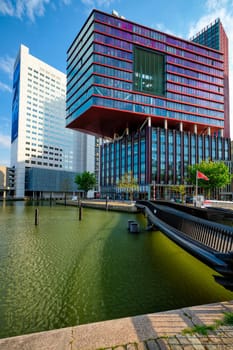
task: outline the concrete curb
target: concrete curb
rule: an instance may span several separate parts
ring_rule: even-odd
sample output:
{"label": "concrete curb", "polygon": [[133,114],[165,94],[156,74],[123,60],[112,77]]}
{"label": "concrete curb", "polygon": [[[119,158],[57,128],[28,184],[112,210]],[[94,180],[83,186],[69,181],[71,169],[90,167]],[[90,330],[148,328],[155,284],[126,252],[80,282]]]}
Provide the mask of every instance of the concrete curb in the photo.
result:
{"label": "concrete curb", "polygon": [[[223,317],[224,312],[233,312],[233,301],[217,303],[185,308],[177,310],[112,320],[83,325],[56,330],[14,337],[10,338],[0,339],[0,350],[85,350],[108,349],[151,349],[183,349],[182,342],[190,345],[189,349],[196,349],[196,345],[200,345],[198,349],[207,349],[201,346],[203,342],[209,345],[213,343],[226,344],[220,349],[233,349],[233,327],[228,327],[223,330],[217,331],[208,337],[192,336],[184,336],[180,333],[186,328],[198,324],[210,325]],[[192,348],[192,342],[195,346]]]}

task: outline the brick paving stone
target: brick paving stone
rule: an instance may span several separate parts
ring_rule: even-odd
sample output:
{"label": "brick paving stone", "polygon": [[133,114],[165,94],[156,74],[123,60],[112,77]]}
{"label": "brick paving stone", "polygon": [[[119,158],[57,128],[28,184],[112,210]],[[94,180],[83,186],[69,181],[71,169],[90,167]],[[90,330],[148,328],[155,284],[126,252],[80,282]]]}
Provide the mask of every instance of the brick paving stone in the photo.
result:
{"label": "brick paving stone", "polygon": [[197,336],[189,336],[187,337],[189,341],[195,350],[205,350],[204,346],[201,343]]}
{"label": "brick paving stone", "polygon": [[169,337],[168,340],[169,345],[179,345],[179,342],[175,336],[173,337]]}
{"label": "brick paving stone", "polygon": [[233,337],[229,337],[225,335],[223,335],[221,336],[222,342],[223,344],[228,345],[232,345],[233,347]]}
{"label": "brick paving stone", "polygon": [[227,336],[233,337],[233,327],[229,327],[225,326],[223,327],[221,327],[220,330],[225,334],[227,334]]}
{"label": "brick paving stone", "polygon": [[209,336],[197,335],[198,338],[202,345],[203,344],[204,345],[209,343],[210,341],[208,337]]}
{"label": "brick paving stone", "polygon": [[156,343],[158,344],[160,350],[170,350],[170,347],[166,339],[163,339],[159,338],[161,339],[156,339]]}
{"label": "brick paving stone", "polygon": [[127,350],[137,350],[136,345],[134,344],[128,344],[126,347]]}
{"label": "brick paving stone", "polygon": [[176,335],[176,338],[181,345],[190,345],[190,343],[188,339],[188,337],[181,335],[177,334],[179,335]]}
{"label": "brick paving stone", "polygon": [[159,346],[160,345],[156,344],[155,340],[150,340],[146,341],[146,342],[148,349],[149,350],[160,350]]}
{"label": "brick paving stone", "polygon": [[221,346],[222,342],[222,339],[216,335],[208,335],[209,341],[210,339],[210,344],[220,344]]}
{"label": "brick paving stone", "polygon": [[148,350],[146,344],[143,342],[141,342],[137,344],[137,349],[140,350]]}
{"label": "brick paving stone", "polygon": [[194,347],[193,346],[189,344],[190,345],[182,345],[182,349],[185,350],[194,350]]}

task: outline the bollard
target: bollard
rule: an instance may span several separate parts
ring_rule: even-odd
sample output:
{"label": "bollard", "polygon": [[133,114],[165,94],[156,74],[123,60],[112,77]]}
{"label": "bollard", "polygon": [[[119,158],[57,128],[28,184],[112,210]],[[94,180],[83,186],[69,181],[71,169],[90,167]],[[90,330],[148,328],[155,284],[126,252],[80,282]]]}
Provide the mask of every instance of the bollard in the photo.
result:
{"label": "bollard", "polygon": [[106,211],[108,211],[108,195],[106,198],[106,202],[105,207],[106,205]]}
{"label": "bollard", "polygon": [[82,219],[82,205],[80,200],[79,209],[79,221],[83,220]]}
{"label": "bollard", "polygon": [[135,220],[128,220],[128,230],[130,230],[130,227],[131,223],[135,222]]}
{"label": "bollard", "polygon": [[139,233],[139,224],[136,222],[131,222],[130,225],[130,231],[129,229],[130,233]]}
{"label": "bollard", "polygon": [[38,225],[39,223],[39,210],[37,207],[35,210],[35,225]]}

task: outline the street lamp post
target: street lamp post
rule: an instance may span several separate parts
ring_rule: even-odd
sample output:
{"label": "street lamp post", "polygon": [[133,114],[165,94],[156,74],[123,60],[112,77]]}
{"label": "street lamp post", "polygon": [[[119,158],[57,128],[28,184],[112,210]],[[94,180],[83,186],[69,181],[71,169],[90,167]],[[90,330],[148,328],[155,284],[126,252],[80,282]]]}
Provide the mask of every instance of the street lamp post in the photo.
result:
{"label": "street lamp post", "polygon": [[154,179],[152,183],[153,185],[153,200],[157,199],[156,198],[156,183]]}

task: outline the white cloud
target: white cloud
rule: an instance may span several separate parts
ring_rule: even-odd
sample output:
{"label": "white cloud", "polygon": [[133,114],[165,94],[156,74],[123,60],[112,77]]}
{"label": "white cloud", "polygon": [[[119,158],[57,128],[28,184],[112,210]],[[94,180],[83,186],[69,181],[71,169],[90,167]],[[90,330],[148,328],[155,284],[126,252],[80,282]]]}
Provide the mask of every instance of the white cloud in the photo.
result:
{"label": "white cloud", "polygon": [[[50,4],[54,6],[56,2],[55,0],[0,0],[0,13],[21,19],[24,17],[28,17],[32,22],[35,20],[35,17],[39,17],[44,15],[46,5]],[[72,1],[73,0],[60,0],[60,4],[61,3],[65,5],[70,5]],[[104,0],[96,0],[99,2],[105,2]],[[111,1],[112,0],[106,0],[106,2]]]}
{"label": "white cloud", "polygon": [[81,0],[83,4],[87,6],[89,8],[108,7],[113,3],[116,1],[114,0]]}
{"label": "white cloud", "polygon": [[6,135],[0,133],[0,146],[1,146],[5,148],[10,149],[11,142],[10,141],[10,136]]}
{"label": "white cloud", "polygon": [[0,83],[0,91],[6,91],[11,93],[12,92],[12,88],[8,85],[1,82]]}
{"label": "white cloud", "polygon": [[[50,0],[0,0],[0,13],[21,19],[24,17],[28,17],[31,21],[35,21],[35,17],[39,17],[44,15],[45,11],[45,7],[52,1]],[[63,4],[68,5],[71,3],[71,0],[61,0]]]}
{"label": "white cloud", "polygon": [[10,78],[11,79],[13,75],[13,68],[15,59],[8,56],[4,57],[0,57],[0,70],[6,73],[7,73]]}
{"label": "white cloud", "polygon": [[[189,38],[196,34],[210,24],[217,18],[220,18],[224,28],[229,41],[229,77],[230,99],[231,103],[231,96],[233,96],[233,4],[232,0],[207,0],[205,6],[207,11],[203,15],[196,23],[192,23],[190,27]],[[230,105],[230,111],[231,133],[231,138],[233,138],[233,101]]]}
{"label": "white cloud", "polygon": [[8,15],[12,16],[14,12],[14,9],[12,4],[11,1],[6,0],[2,0],[0,3],[0,13],[5,14],[3,15]]}
{"label": "white cloud", "polygon": [[206,6],[209,11],[215,10],[219,8],[223,8],[223,7],[227,6],[228,0],[207,0],[206,2]]}

